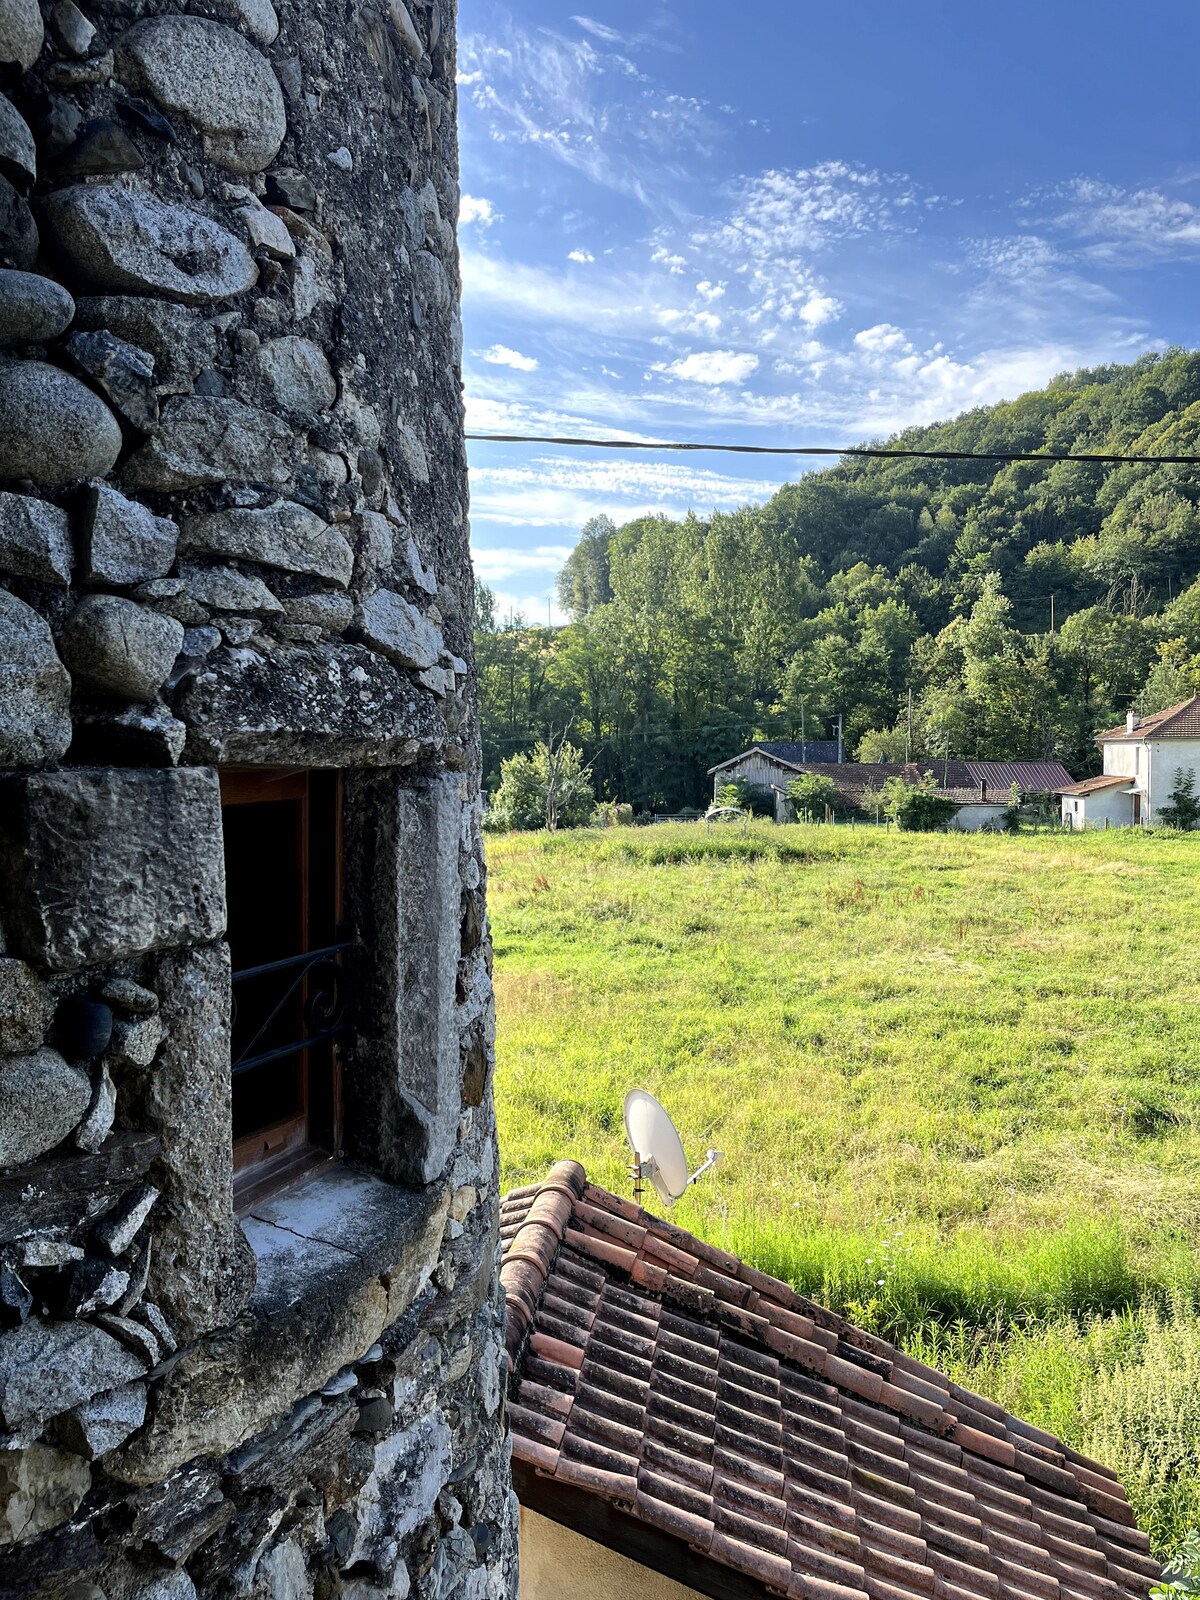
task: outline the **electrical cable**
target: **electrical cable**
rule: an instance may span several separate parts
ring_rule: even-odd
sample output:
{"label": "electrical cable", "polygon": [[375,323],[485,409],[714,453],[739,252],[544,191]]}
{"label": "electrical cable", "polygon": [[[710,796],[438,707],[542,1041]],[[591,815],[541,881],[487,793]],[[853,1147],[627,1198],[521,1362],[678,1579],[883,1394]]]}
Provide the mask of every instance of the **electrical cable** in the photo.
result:
{"label": "electrical cable", "polygon": [[1200,466],[1200,455],[1171,455],[1153,456],[1099,453],[1065,455],[1029,452],[931,450],[876,447],[767,446],[743,444],[686,442],[657,442],[641,440],[610,440],[533,435],[466,433],[469,442],[615,450],[699,452],[705,451],[750,455],[963,461],[1103,464],[1170,465]]}

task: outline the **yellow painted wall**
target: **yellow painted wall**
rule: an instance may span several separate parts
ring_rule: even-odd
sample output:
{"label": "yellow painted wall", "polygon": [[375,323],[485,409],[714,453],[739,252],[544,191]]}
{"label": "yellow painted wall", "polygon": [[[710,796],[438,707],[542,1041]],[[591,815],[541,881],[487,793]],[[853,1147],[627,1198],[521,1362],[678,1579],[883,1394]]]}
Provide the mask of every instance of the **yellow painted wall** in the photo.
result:
{"label": "yellow painted wall", "polygon": [[704,1600],[698,1593],[521,1506],[520,1513],[520,1600]]}

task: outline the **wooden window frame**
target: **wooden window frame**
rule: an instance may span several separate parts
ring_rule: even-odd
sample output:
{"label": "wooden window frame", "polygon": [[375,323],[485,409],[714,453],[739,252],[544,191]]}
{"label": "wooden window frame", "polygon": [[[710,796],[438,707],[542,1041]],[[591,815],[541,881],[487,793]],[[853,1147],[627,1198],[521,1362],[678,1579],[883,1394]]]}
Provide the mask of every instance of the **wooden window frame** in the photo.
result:
{"label": "wooden window frame", "polygon": [[[311,1138],[311,1050],[299,1050],[300,1110],[233,1140],[234,1201],[239,1212],[340,1156],[342,1144],[342,1062],[336,1039],[329,1041],[330,1144],[316,1144]],[[301,885],[298,910],[303,955],[312,947],[312,769],[231,767],[219,770],[222,808],[290,800],[300,805],[296,845],[296,870]],[[344,917],[344,778],[340,769],[335,775],[333,798],[332,913],[334,927],[341,928]],[[300,992],[302,1005],[307,984]]]}

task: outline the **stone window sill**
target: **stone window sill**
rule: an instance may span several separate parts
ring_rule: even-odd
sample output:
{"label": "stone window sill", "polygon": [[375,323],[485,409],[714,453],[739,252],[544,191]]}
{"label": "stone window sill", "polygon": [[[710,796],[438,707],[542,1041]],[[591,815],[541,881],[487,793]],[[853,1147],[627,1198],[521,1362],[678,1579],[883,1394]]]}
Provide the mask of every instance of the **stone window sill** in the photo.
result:
{"label": "stone window sill", "polygon": [[105,1462],[107,1471],[121,1481],[142,1485],[157,1483],[191,1460],[222,1457],[258,1434],[300,1400],[319,1391],[344,1368],[359,1360],[424,1290],[438,1261],[450,1202],[450,1186],[442,1182],[420,1190],[404,1189],[335,1163],[249,1208],[241,1222],[259,1264],[256,1291],[243,1317],[174,1357],[153,1386],[148,1427]]}
{"label": "stone window sill", "polygon": [[377,1278],[394,1272],[400,1250],[421,1228],[428,1209],[426,1192],[399,1188],[335,1162],[247,1207],[239,1219],[259,1265],[256,1287],[249,1309],[250,1315],[267,1315],[304,1306],[306,1302],[336,1295],[339,1287],[352,1290],[365,1278]]}

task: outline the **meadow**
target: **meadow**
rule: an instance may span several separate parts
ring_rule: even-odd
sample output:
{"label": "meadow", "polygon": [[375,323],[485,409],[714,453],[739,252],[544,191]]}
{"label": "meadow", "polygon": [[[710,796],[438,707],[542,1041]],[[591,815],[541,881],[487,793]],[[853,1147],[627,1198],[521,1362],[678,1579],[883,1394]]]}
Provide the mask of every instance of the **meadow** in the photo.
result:
{"label": "meadow", "polygon": [[657,1093],[674,1116],[694,1165],[717,1146],[725,1163],[675,1207],[674,1220],[775,1273],[1121,1469],[1160,1552],[1200,1520],[1200,1079],[1200,838],[1165,834],[919,835],[756,824],[747,835],[695,825],[491,837],[489,855],[499,1032],[496,1088],[505,1186],[536,1180],[556,1158],[575,1156],[599,1184],[629,1192],[620,1102],[631,1085]]}

